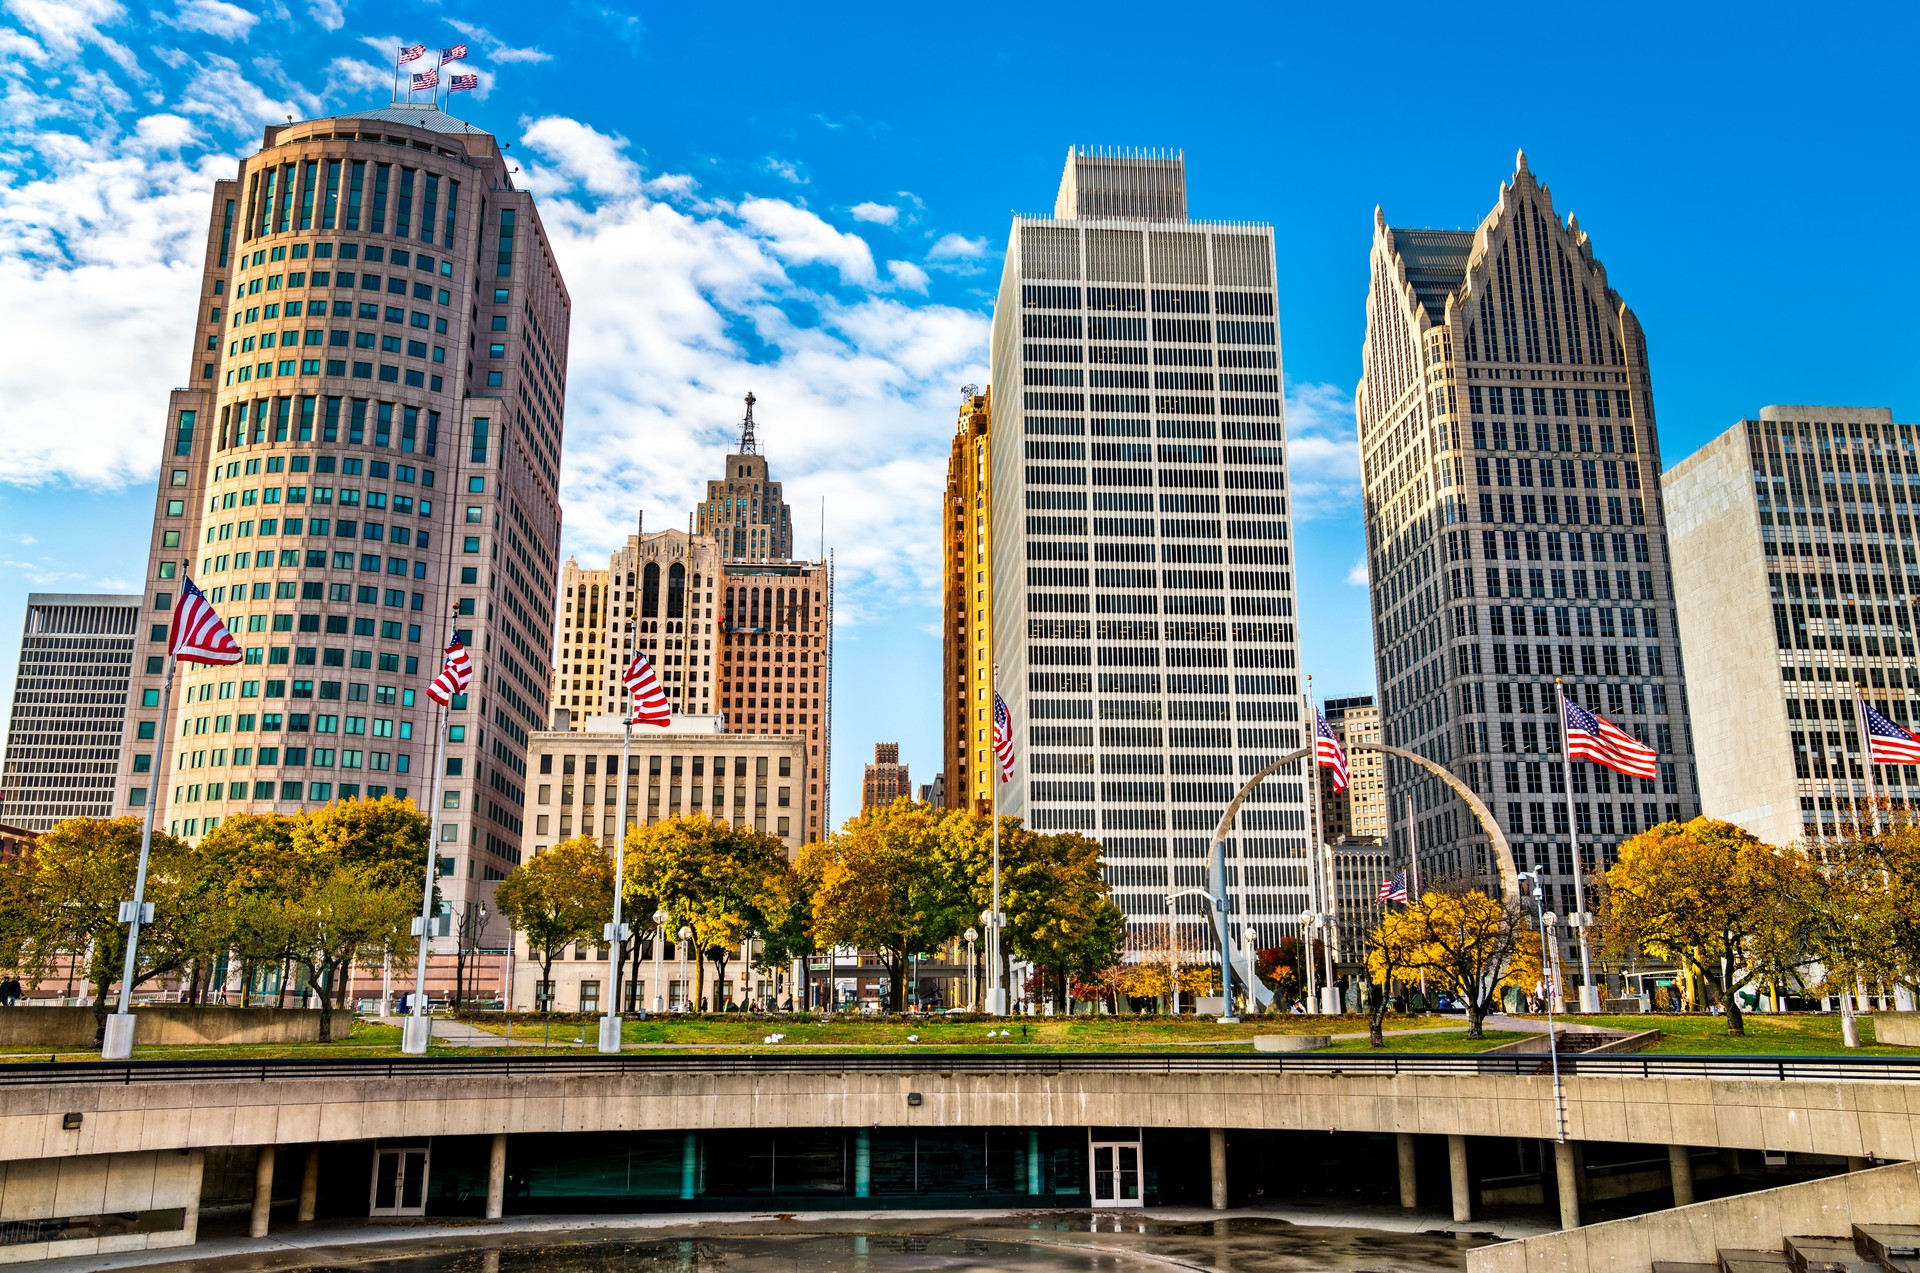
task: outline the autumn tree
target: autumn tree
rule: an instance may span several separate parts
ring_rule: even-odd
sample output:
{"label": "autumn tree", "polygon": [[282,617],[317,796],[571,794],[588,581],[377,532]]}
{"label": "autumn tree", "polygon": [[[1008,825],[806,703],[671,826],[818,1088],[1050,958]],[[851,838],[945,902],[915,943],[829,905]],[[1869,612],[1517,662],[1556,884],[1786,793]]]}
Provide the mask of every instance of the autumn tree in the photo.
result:
{"label": "autumn tree", "polygon": [[1415,902],[1385,917],[1369,942],[1369,966],[1371,974],[1376,949],[1383,950],[1381,962],[1407,974],[1425,973],[1430,981],[1461,1003],[1467,1013],[1469,1038],[1483,1038],[1483,1021],[1496,1005],[1499,990],[1508,985],[1530,985],[1539,978],[1538,942],[1520,906],[1465,889],[1428,891]]}
{"label": "autumn tree", "polygon": [[1385,1048],[1384,1019],[1390,991],[1396,982],[1418,975],[1431,953],[1421,923],[1405,921],[1405,911],[1388,910],[1365,938],[1365,959],[1368,976],[1367,1006],[1370,1048]]}
{"label": "autumn tree", "polygon": [[551,966],[567,945],[597,937],[612,915],[613,865],[599,843],[591,837],[579,836],[550,847],[514,868],[496,887],[495,904],[513,928],[526,935],[530,954],[541,966],[542,1008],[551,1011]]}
{"label": "autumn tree", "polygon": [[1744,1036],[1744,1020],[1736,996],[1767,964],[1760,951],[1793,923],[1792,878],[1800,864],[1733,823],[1698,816],[1688,823],[1666,822],[1625,840],[1619,847],[1617,863],[1607,871],[1601,902],[1605,939],[1616,950],[1638,949],[1681,965],[1697,976],[1726,1011],[1729,1035]]}
{"label": "autumn tree", "polygon": [[1126,916],[1111,899],[1101,868],[1099,844],[1074,833],[1040,835],[1024,832],[1019,835],[1011,869],[1003,868],[1003,901],[1013,953],[1048,972],[1056,1007],[1065,1010],[1070,978],[1091,978],[1115,962],[1127,936]]}
{"label": "autumn tree", "polygon": [[363,869],[366,882],[372,887],[411,886],[417,895],[422,887],[430,823],[411,801],[391,796],[341,800],[300,814],[292,826],[291,849],[298,854]]}
{"label": "autumn tree", "polygon": [[[267,966],[289,971],[294,958],[294,941],[281,905],[287,886],[296,874],[292,845],[295,816],[245,813],[229,816],[201,839],[198,849],[201,871],[199,904],[222,918],[224,948],[238,961],[241,978],[241,1004],[245,1004],[257,970]],[[280,978],[283,995],[286,977]]]}
{"label": "autumn tree", "polygon": [[936,850],[938,820],[930,806],[901,799],[888,807],[865,811],[828,838],[802,847],[796,867],[811,897],[814,935],[822,945],[848,945],[877,951],[890,976],[892,1011],[904,1011],[908,955],[942,944],[966,928],[969,902]]}
{"label": "autumn tree", "polygon": [[784,841],[757,830],[696,814],[664,819],[628,837],[626,861],[630,897],[650,901],[670,915],[668,928],[691,927],[697,953],[695,1002],[705,999],[705,963],[714,962],[716,997],[725,983],[726,966],[749,938],[773,929],[787,908],[789,865]]}

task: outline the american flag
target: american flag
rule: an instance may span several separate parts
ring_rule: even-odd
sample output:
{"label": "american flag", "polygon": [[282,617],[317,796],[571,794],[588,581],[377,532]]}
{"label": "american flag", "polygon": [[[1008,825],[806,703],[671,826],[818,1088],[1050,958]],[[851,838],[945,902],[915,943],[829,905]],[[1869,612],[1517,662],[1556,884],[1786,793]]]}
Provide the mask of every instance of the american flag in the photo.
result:
{"label": "american flag", "polygon": [[447,648],[442,670],[428,688],[427,694],[430,699],[443,705],[449,705],[452,696],[465,692],[472,678],[472,664],[466,648],[456,635]]}
{"label": "american flag", "polygon": [[183,573],[182,590],[174,610],[169,648],[170,655],[181,661],[206,665],[229,665],[239,663],[243,657],[242,649],[199,589]]}
{"label": "american flag", "polygon": [[426,46],[422,44],[416,44],[401,47],[397,57],[397,65],[405,65],[422,57],[426,51]]}
{"label": "american flag", "polygon": [[411,91],[421,91],[436,87],[439,82],[439,73],[437,68],[421,72],[411,75]]}
{"label": "american flag", "polygon": [[1920,764],[1920,742],[1912,733],[1876,711],[1872,706],[1862,702],[1862,706],[1871,764]]}
{"label": "american flag", "polygon": [[642,653],[637,653],[623,675],[623,682],[631,696],[630,722],[664,727],[671,725],[671,709],[660,682],[647,657]]}
{"label": "american flag", "polygon": [[1345,790],[1349,780],[1349,769],[1346,756],[1337,736],[1322,712],[1316,710],[1316,755],[1318,766],[1332,770],[1334,790],[1339,791]]}
{"label": "american flag", "polygon": [[461,74],[455,73],[448,77],[448,92],[475,90],[478,86],[479,78],[477,74]]}
{"label": "american flag", "polygon": [[1010,713],[1002,697],[996,691],[994,703],[993,745],[999,768],[999,781],[1004,782],[1010,781],[1014,773],[1015,753]]}
{"label": "american flag", "polygon": [[468,45],[462,43],[440,51],[440,60],[442,64],[466,59],[468,55]]}
{"label": "american flag", "polygon": [[1569,759],[1586,759],[1632,777],[1651,780],[1657,776],[1657,754],[1654,749],[1639,741],[1605,718],[1589,711],[1570,698],[1563,700],[1566,740],[1566,754]]}
{"label": "american flag", "polygon": [[1408,872],[1403,869],[1381,883],[1378,900],[1382,902],[1409,904],[1408,883]]}

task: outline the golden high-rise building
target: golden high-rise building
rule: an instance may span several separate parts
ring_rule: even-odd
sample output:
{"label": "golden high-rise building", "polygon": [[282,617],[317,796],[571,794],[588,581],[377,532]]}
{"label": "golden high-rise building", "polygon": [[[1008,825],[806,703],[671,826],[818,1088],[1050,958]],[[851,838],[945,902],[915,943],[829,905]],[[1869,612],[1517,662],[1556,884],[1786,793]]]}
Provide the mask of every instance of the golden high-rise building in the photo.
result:
{"label": "golden high-rise building", "polygon": [[950,807],[984,809],[991,803],[992,670],[990,596],[990,391],[966,392],[949,458],[943,521],[943,567],[944,771],[946,800]]}
{"label": "golden high-rise building", "polygon": [[610,571],[583,567],[571,556],[561,570],[557,651],[549,723],[558,722],[561,711],[567,712],[567,730],[581,730],[587,718],[602,711],[606,676]]}

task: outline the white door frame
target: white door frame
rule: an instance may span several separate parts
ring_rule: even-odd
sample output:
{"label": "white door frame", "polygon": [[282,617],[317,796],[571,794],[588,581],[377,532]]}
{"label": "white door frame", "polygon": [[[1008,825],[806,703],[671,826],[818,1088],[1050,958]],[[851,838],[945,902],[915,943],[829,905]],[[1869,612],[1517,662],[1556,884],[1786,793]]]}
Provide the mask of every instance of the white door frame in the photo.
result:
{"label": "white door frame", "polygon": [[[431,1165],[431,1141],[423,1145],[383,1145],[375,1143],[369,1195],[369,1217],[397,1217],[424,1216]],[[393,1206],[381,1209],[377,1204],[381,1180],[381,1167],[383,1155],[394,1155]],[[405,1205],[406,1164],[410,1155],[420,1155],[419,1176],[419,1202],[413,1206]]]}
{"label": "white door frame", "polygon": [[[1144,1206],[1144,1166],[1141,1141],[1137,1138],[1130,1140],[1111,1140],[1093,1141],[1091,1128],[1089,1132],[1089,1198],[1093,1208],[1106,1209],[1140,1208]],[[1101,1189],[1100,1154],[1103,1149],[1110,1152],[1114,1166],[1110,1174],[1113,1178],[1112,1196],[1103,1196]],[[1120,1178],[1127,1173],[1122,1161],[1127,1153],[1132,1157],[1133,1194],[1131,1198],[1121,1197]]]}

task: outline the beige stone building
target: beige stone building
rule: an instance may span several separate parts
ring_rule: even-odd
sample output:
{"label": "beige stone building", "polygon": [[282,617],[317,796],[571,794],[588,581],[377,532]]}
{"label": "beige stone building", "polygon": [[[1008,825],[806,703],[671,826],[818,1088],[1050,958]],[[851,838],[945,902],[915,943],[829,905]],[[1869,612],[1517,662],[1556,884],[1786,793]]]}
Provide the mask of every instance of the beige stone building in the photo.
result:
{"label": "beige stone building", "polygon": [[[521,859],[526,735],[547,723],[560,521],[558,498],[571,304],[531,194],[519,189],[496,138],[425,104],[397,103],[377,109],[266,126],[259,149],[213,186],[196,310],[181,320],[182,367],[159,435],[159,472],[116,808],[136,815],[157,799],[160,825],[191,840],[236,813],[291,813],[341,798],[390,794],[427,805],[438,776],[447,788],[436,817],[441,892],[448,907],[470,906]],[[246,650],[242,665],[178,668],[171,720],[159,720],[168,616],[180,591],[182,562]],[[452,708],[443,773],[432,773],[440,712],[426,696],[452,626],[471,651],[475,679]],[[163,765],[155,764],[158,736],[171,739]]]}
{"label": "beige stone building", "polygon": [[[629,825],[643,828],[669,816],[703,814],[740,826],[750,826],[783,840],[791,853],[804,842],[803,794],[808,784],[806,741],[797,735],[741,735],[724,732],[718,716],[677,716],[672,729],[635,727],[626,782]],[[580,728],[543,731],[529,738],[529,824],[526,840],[533,854],[578,835],[595,837],[611,854],[615,843],[623,733],[619,716],[599,716],[580,723]],[[557,1011],[602,1011],[608,952],[602,944],[590,942],[572,947],[554,969],[552,1007]],[[629,916],[640,950],[635,985],[624,1009],[652,1007],[654,996],[665,995],[669,1007],[693,985],[694,972],[681,951],[661,951],[669,972],[656,976],[651,916]],[[537,1006],[539,973],[522,936],[515,934],[512,1003],[529,1011]],[[741,974],[733,964],[722,997],[733,1000],[788,986],[785,974]]]}
{"label": "beige stone building", "polygon": [[[1704,813],[1738,823],[1770,843],[1787,845],[1836,827],[1868,789],[1851,688],[1858,683],[1875,709],[1910,730],[1920,726],[1920,661],[1916,661],[1914,597],[1920,590],[1915,519],[1920,498],[1920,426],[1895,423],[1887,408],[1783,405],[1764,407],[1671,468],[1664,477],[1680,632],[1686,653]],[[1920,768],[1877,766],[1878,793],[1908,803],[1920,798]]]}
{"label": "beige stone building", "polygon": [[862,789],[862,813],[892,805],[895,800],[902,798],[913,799],[914,795],[908,766],[900,761],[899,745],[895,743],[876,743],[874,751],[874,759],[864,767]]}
{"label": "beige stone building", "polygon": [[675,715],[711,715],[715,709],[720,640],[715,601],[720,584],[721,558],[718,546],[709,536],[672,529],[632,535],[610,558],[603,695],[596,714],[620,715],[628,696],[622,679],[636,649],[648,655]]}
{"label": "beige stone building", "polygon": [[[1659,448],[1646,338],[1576,219],[1562,216],[1521,155],[1493,208],[1472,231],[1392,228],[1376,210],[1361,381],[1356,401],[1383,742],[1422,753],[1471,786],[1501,820],[1521,870],[1543,868],[1556,912],[1575,912],[1574,871],[1555,685],[1656,748],[1656,779],[1630,780],[1584,761],[1573,765],[1572,820],[1587,869],[1605,865],[1619,840],[1659,821],[1693,816],[1698,806],[1658,473]],[[1423,882],[1489,877],[1488,840],[1470,811],[1436,777],[1397,759],[1386,764],[1387,789],[1398,815],[1404,794],[1414,798]],[[1392,831],[1397,860],[1405,860],[1408,829],[1400,817]]]}
{"label": "beige stone building", "polygon": [[561,568],[555,670],[549,720],[563,719],[552,712],[565,711],[568,728],[581,728],[586,719],[605,710],[610,571],[583,567],[571,556]]}
{"label": "beige stone building", "polygon": [[721,625],[717,707],[730,734],[802,737],[805,743],[808,773],[804,798],[805,840],[820,839],[829,829],[832,603],[832,569],[826,562],[728,562],[722,566],[722,593],[716,621]]}

